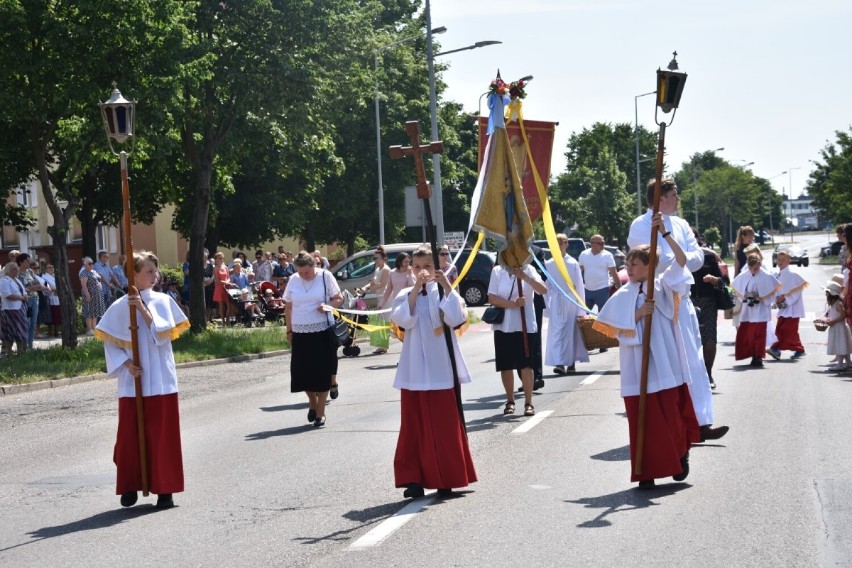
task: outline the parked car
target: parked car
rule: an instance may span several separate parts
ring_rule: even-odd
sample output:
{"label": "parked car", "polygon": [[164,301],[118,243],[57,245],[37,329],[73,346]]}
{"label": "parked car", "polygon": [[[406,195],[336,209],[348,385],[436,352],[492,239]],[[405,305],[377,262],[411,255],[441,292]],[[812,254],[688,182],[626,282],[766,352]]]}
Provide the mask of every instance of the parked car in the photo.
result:
{"label": "parked car", "polygon": [[[587,243],[581,238],[569,238],[568,248],[567,252],[577,260],[580,254],[580,253],[588,247]],[[542,248],[549,248],[549,243],[545,240],[535,240],[533,244]]]}
{"label": "parked car", "polygon": [[[372,248],[355,254],[338,263],[332,271],[340,287],[354,294],[356,288],[361,288],[368,284],[375,270],[374,255],[376,249]],[[475,260],[469,272],[459,286],[459,292],[469,306],[481,306],[487,301],[487,291],[490,280],[490,274],[495,262],[495,254],[479,251]],[[403,251],[409,255],[423,243],[401,243],[397,244],[385,245],[384,249],[387,255],[387,263],[392,269],[397,255]],[[378,293],[370,292],[363,297],[369,307],[376,307],[379,298]],[[469,257],[469,251],[463,251],[459,258],[457,265],[460,272]],[[451,254],[454,258],[457,251],[451,250]]]}
{"label": "parked car", "polygon": [[774,240],[772,236],[764,230],[755,231],[755,235],[754,239],[757,244],[773,244]]}
{"label": "parked car", "polygon": [[840,250],[843,245],[842,241],[834,241],[829,245],[822,247],[820,251],[820,257],[833,256],[839,256]]}
{"label": "parked car", "polygon": [[791,259],[791,263],[801,267],[802,266],[807,267],[809,264],[809,259],[807,250],[797,245],[786,244],[777,246],[772,256],[772,263],[773,267],[777,266],[777,255],[779,251],[783,250],[787,251]]}

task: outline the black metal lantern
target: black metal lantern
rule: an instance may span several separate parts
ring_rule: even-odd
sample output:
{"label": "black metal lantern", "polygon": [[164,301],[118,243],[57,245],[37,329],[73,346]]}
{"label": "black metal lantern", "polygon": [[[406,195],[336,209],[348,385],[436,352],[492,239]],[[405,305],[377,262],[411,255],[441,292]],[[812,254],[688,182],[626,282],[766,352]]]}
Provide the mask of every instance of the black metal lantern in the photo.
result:
{"label": "black metal lantern", "polygon": [[132,153],[135,142],[134,134],[133,130],[134,126],[135,101],[130,101],[124,98],[120,91],[118,90],[115,82],[113,82],[114,89],[110,98],[105,103],[99,103],[102,113],[107,136],[111,151],[117,155],[112,145],[113,140],[119,144],[123,144],[128,138],[131,140],[131,149],[129,153]]}
{"label": "black metal lantern", "polygon": [[673,53],[674,57],[668,65],[666,71],[659,69],[657,71],[657,108],[663,111],[663,113],[668,113],[678,108],[681,97],[687,76],[687,74],[678,71],[678,64],[676,60],[677,51]]}

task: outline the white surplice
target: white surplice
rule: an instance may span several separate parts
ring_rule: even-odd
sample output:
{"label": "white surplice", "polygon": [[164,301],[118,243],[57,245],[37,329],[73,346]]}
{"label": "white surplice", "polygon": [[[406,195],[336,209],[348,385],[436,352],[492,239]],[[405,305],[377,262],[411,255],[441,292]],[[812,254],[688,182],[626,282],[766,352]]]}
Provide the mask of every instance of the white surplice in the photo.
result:
{"label": "white surplice", "polygon": [[[555,258],[546,262],[545,267],[548,274],[547,284],[547,309],[543,312],[549,321],[544,364],[558,366],[570,366],[577,362],[588,362],[589,358],[577,322],[580,311],[578,307],[562,295],[557,286],[570,295],[571,293],[565,280],[557,268]],[[580,266],[570,255],[566,254],[564,258],[568,273],[582,303],[585,303],[585,291]]]}
{"label": "white surplice", "polygon": [[[139,294],[154,318],[148,327],[142,314],[137,312],[138,338],[142,388],[142,395],[146,397],[171,394],[178,392],[177,378],[171,342],[190,326],[185,315],[172,298],[165,294],[147,289]],[[98,324],[96,330],[96,337],[104,342],[108,376],[118,377],[118,397],[135,397],[134,379],[124,365],[125,361],[132,359],[132,350],[130,332],[130,309],[127,295],[112,303]]]}
{"label": "white surplice", "polygon": [[791,293],[788,291],[801,286],[807,287],[807,283],[802,276],[788,266],[782,269],[780,268],[772,274],[781,283],[781,288],[776,295],[785,295],[786,307],[778,310],[777,317],[796,318],[802,318],[805,316],[803,296],[803,288]]}
{"label": "white surplice", "polygon": [[[453,329],[467,322],[467,316],[463,300],[455,290],[440,301],[437,283],[432,282],[426,285],[427,296],[421,295],[419,290],[409,287],[398,294],[392,304],[391,321],[405,330],[403,346],[393,386],[398,389],[417,391],[453,389],[454,383],[450,357],[440,319]],[[459,348],[456,333],[451,333],[452,343],[459,383],[468,383],[472,380]],[[410,309],[408,298],[411,293],[418,294],[414,310]]]}
{"label": "white surplice", "polygon": [[[679,304],[689,293],[692,274],[675,264],[656,278],[654,300],[655,311],[652,318],[650,354],[647,389],[648,394],[674,388],[690,381],[679,326],[673,321]],[[642,283],[642,290],[640,294],[640,283],[632,282],[620,288],[607,302],[598,315],[596,326],[608,327],[610,333],[615,332],[619,341],[621,388],[621,397],[639,396],[642,358],[642,345],[645,332],[645,317],[636,321],[635,314],[646,300],[645,287],[648,283]]]}
{"label": "white surplice", "polygon": [[[687,294],[680,303],[678,322],[683,340],[689,372],[689,388],[696,416],[700,426],[713,424],[713,408],[712,395],[704,359],[697,314],[694,307]],[[704,252],[698,245],[691,228],[685,220],[675,216],[663,215],[663,221],[667,231],[671,231],[673,237],[686,255],[686,269],[691,273],[699,270],[704,264]],[[648,209],[645,214],[636,218],[631,225],[628,240],[629,247],[633,248],[642,244],[650,244],[652,210]],[[674,255],[665,239],[658,235],[658,247],[662,252],[657,269],[660,273],[675,262]]]}
{"label": "white surplice", "polygon": [[[733,281],[731,286],[741,299],[749,296],[768,297],[772,292],[780,290],[781,284],[774,276],[763,270],[759,270],[753,275],[747,266]],[[774,300],[774,295],[750,307],[747,302],[743,301],[740,316],[740,322],[750,323],[769,322],[771,318],[771,306]]]}

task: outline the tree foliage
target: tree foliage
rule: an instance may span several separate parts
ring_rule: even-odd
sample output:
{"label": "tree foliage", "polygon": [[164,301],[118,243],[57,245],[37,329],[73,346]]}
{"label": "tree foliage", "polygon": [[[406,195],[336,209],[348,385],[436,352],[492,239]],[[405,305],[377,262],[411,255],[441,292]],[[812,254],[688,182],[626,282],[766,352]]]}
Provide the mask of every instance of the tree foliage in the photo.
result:
{"label": "tree foliage", "polygon": [[815,169],[811,172],[806,187],[807,192],[814,200],[814,206],[821,210],[827,219],[836,224],[847,222],[852,218],[852,126],[848,132],[842,131],[836,131],[836,141],[827,143],[820,153],[820,160],[814,162]]}

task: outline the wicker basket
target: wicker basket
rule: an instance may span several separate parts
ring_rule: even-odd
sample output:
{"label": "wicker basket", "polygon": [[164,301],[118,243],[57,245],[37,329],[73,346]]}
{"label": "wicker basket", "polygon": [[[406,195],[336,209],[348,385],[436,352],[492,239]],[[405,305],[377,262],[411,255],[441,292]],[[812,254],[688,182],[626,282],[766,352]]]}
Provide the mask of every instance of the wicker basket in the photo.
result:
{"label": "wicker basket", "polygon": [[612,338],[592,328],[595,318],[583,317],[579,317],[577,322],[581,332],[586,349],[590,351],[594,349],[617,347],[619,344],[617,338]]}
{"label": "wicker basket", "polygon": [[815,329],[818,331],[822,332],[826,331],[829,326],[827,322],[824,320],[815,320],[813,321]]}

